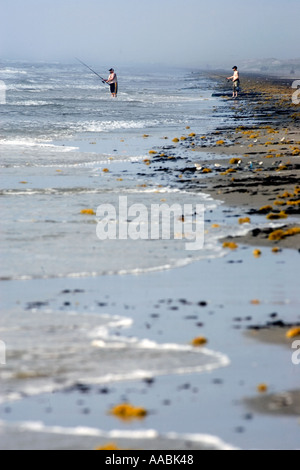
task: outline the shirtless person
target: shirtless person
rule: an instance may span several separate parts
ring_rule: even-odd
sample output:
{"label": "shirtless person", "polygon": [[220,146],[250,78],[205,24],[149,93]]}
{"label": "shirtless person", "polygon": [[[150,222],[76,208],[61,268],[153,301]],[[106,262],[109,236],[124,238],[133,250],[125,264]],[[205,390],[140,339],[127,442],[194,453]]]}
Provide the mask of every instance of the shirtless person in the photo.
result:
{"label": "shirtless person", "polygon": [[233,82],[233,98],[237,98],[238,96],[238,95],[240,84],[239,72],[237,66],[234,66],[233,69],[234,71],[233,76],[229,77],[227,77],[227,80],[232,80]]}
{"label": "shirtless person", "polygon": [[106,79],[106,81],[110,86],[110,90],[113,98],[115,98],[117,97],[118,89],[118,83],[117,76],[113,68],[112,68],[109,70],[110,74],[107,81]]}

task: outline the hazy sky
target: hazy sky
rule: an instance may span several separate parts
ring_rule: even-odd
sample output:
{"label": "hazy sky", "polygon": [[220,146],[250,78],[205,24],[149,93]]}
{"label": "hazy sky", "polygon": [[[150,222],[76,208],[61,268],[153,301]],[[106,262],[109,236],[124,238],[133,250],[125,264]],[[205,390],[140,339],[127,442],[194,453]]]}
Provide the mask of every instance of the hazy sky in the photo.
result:
{"label": "hazy sky", "polygon": [[250,58],[266,58],[273,57],[285,59],[300,57],[300,0],[112,0],[0,0],[0,59],[53,60],[63,60],[72,61],[75,55],[94,64],[166,63],[167,64],[199,66],[209,64],[215,66]]}

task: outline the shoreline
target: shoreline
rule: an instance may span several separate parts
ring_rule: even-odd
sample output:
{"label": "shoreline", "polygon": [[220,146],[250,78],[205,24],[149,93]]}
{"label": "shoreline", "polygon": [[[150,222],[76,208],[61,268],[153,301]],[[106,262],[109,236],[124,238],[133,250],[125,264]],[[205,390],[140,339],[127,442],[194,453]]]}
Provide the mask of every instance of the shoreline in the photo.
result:
{"label": "shoreline", "polygon": [[[271,394],[270,398],[274,402],[273,396],[293,392],[284,410],[289,412],[289,422],[285,422],[286,435],[294,436],[298,426],[298,413],[293,403],[297,403],[297,368],[291,364],[292,351],[285,340],[286,328],[273,328],[283,345],[274,342],[257,341],[257,337],[264,334],[264,329],[253,332],[247,328],[254,325],[267,325],[271,317],[268,312],[278,311],[278,319],[296,325],[298,316],[294,309],[296,280],[292,274],[294,259],[293,253],[287,249],[284,255],[285,264],[280,267],[286,291],[283,296],[279,293],[274,298],[272,278],[267,275],[278,267],[278,258],[264,250],[262,259],[254,259],[249,248],[215,260],[205,260],[180,269],[140,276],[105,277],[101,280],[99,292],[99,279],[69,279],[62,284],[61,280],[13,281],[7,291],[7,308],[13,299],[13,291],[18,288],[21,309],[27,309],[27,316],[44,316],[44,308],[37,305],[48,302],[47,308],[50,328],[50,315],[63,318],[70,313],[73,319],[74,331],[81,331],[82,325],[89,324],[93,307],[101,301],[103,307],[94,307],[93,317],[103,314],[113,317],[122,313],[132,318],[132,326],[127,330],[116,328],[113,334],[118,336],[120,342],[125,334],[129,338],[147,338],[162,345],[166,343],[188,345],[192,339],[200,335],[208,339],[207,348],[229,356],[231,364],[208,372],[157,376],[149,370],[149,378],[92,385],[79,374],[84,370],[79,357],[74,387],[30,396],[23,395],[19,400],[4,403],[0,406],[1,420],[8,424],[0,423],[0,441],[15,448],[23,448],[51,446],[66,449],[77,445],[90,449],[113,441],[121,448],[157,448],[157,438],[135,441],[134,432],[153,429],[166,445],[185,446],[184,435],[197,435],[197,434],[216,436],[236,449],[296,447],[296,439],[286,438],[282,434],[281,413],[276,412],[278,421],[271,423],[274,417],[267,418],[265,411],[254,409],[247,402],[263,398],[265,402],[270,394],[258,394],[256,388],[262,382],[266,383]],[[125,400],[150,411],[145,419],[136,423],[123,423],[108,414],[109,408]],[[86,351],[91,348],[100,359],[107,349],[94,349],[95,337],[87,336],[87,342],[77,341]],[[79,431],[83,428],[99,429],[93,438],[84,437]],[[22,433],[17,424],[19,422],[43,423],[43,425],[31,425],[38,431],[32,433],[29,426],[21,425]],[[57,349],[55,344],[45,350],[46,357],[55,356]],[[164,437],[171,432],[176,434],[179,442],[167,442]],[[268,436],[262,443],[257,435],[258,429]],[[113,434],[116,429],[128,433],[126,445],[120,432]],[[34,299],[37,307],[29,312],[27,307]],[[202,442],[191,442],[190,448],[198,449]],[[19,384],[25,391],[26,375]],[[86,315],[82,315],[83,306],[89,306]],[[51,426],[56,426],[57,434],[53,434]],[[36,387],[43,376],[39,379],[37,369]],[[257,276],[248,276],[258,269]],[[237,293],[237,275],[239,276],[239,288]],[[54,377],[60,385],[60,375]],[[36,369],[31,363],[29,372]],[[117,363],[122,371],[122,360]],[[243,332],[251,331],[247,337]]]}
{"label": "shoreline", "polygon": [[[266,448],[295,448],[298,444],[299,395],[296,366],[291,363],[291,344],[284,339],[287,329],[275,326],[268,329],[268,322],[275,317],[286,324],[295,325],[299,322],[297,278],[295,274],[295,253],[291,249],[274,256],[268,248],[261,248],[261,256],[254,257],[250,244],[296,249],[299,238],[297,234],[274,243],[269,242],[267,233],[256,231],[256,238],[253,234],[237,239],[241,249],[229,251],[226,257],[198,261],[181,268],[135,276],[131,275],[73,279],[41,279],[25,281],[11,281],[5,285],[5,307],[20,309],[14,320],[26,312],[25,323],[29,318],[50,315],[43,327],[53,333],[56,327],[64,338],[63,317],[73,317],[74,347],[80,333],[83,350],[91,349],[100,362],[104,354],[110,354],[104,337],[84,336],[85,330],[92,327],[88,315],[99,315],[96,326],[100,329],[101,315],[131,317],[132,324],[128,332],[115,328],[113,339],[121,342],[123,338],[153,341],[160,345],[175,344],[186,347],[198,336],[207,338],[209,350],[221,353],[230,359],[231,365],[211,372],[156,376],[151,379],[117,383],[109,382],[99,389],[79,379],[89,364],[74,348],[70,355],[82,360],[75,361],[73,390],[33,396],[23,395],[19,401],[3,403],[0,420],[0,447],[27,448],[93,448],[106,445],[113,440],[119,447],[158,448],[203,448],[203,442],[197,440],[197,435],[212,436],[211,443],[215,447]],[[271,147],[262,139],[283,137],[270,129],[260,129],[260,135],[252,139],[246,132],[258,133],[252,125],[237,132],[234,126],[218,129],[200,140],[197,136],[186,143],[199,164],[211,172],[198,171],[195,167],[181,170],[180,189],[196,189],[224,202],[224,209],[234,207],[242,218],[251,217],[250,212],[272,203],[272,212],[284,210],[298,220],[297,205],[274,206],[273,202],[284,192],[292,193],[296,188],[294,177],[298,180],[298,156],[293,156],[292,167],[277,172],[265,163],[263,168],[244,169],[227,161],[236,154],[246,165],[257,158],[241,156],[241,144],[265,162],[277,161],[277,157],[266,159],[262,153],[280,145],[273,140]],[[30,372],[36,373],[35,384],[45,379],[50,387],[61,379],[57,372],[44,376],[43,358],[55,357],[57,346],[50,341],[48,348],[42,350],[40,363],[29,362],[29,370],[21,371],[18,384],[21,391],[27,379],[32,386]],[[137,423],[122,422],[109,415],[109,409],[125,400],[150,411],[146,419]],[[239,108],[235,111],[238,121],[251,119],[252,100],[256,93],[252,89],[247,111]],[[293,120],[289,132],[294,132],[293,145],[297,146],[298,126]],[[122,370],[122,358],[127,356],[122,351],[112,371]],[[269,406],[276,401],[285,413],[275,410],[276,421]],[[261,395],[256,389],[262,381],[267,384],[267,393]],[[281,219],[287,230],[299,224],[291,225],[289,219]],[[26,416],[27,425],[17,426],[21,416]],[[280,126],[286,125],[287,116],[282,116]],[[154,167],[148,178],[158,176]],[[57,327],[52,320],[55,314],[59,318]],[[281,200],[293,202],[293,195]],[[183,177],[191,172],[193,181]],[[134,437],[139,431],[141,437],[137,442]],[[263,223],[269,213],[261,214]],[[141,356],[133,366],[141,365]],[[286,412],[289,419],[280,420]],[[200,160],[204,151],[208,158]],[[234,171],[224,175],[230,167]],[[224,145],[215,143],[224,139]]]}
{"label": "shoreline", "polygon": [[[242,76],[242,92],[238,100],[234,100],[226,98],[227,88],[220,81],[220,76],[210,75],[216,80],[220,90],[215,93],[228,103],[238,124],[216,129],[211,135],[205,135],[193,142],[193,150],[200,155],[196,173],[208,175],[205,183],[199,179],[201,189],[215,199],[221,199],[226,206],[241,209],[241,219],[251,218],[252,214],[259,215],[267,219],[282,222],[285,231],[300,227],[300,106],[292,103],[293,90],[289,84],[289,80],[253,74]],[[243,237],[229,239],[238,243],[300,250],[300,230],[279,240],[269,240],[270,230],[258,232],[254,231]],[[249,119],[256,119],[256,125],[249,124]],[[291,223],[289,217],[294,219]],[[203,158],[203,154],[209,156]]]}

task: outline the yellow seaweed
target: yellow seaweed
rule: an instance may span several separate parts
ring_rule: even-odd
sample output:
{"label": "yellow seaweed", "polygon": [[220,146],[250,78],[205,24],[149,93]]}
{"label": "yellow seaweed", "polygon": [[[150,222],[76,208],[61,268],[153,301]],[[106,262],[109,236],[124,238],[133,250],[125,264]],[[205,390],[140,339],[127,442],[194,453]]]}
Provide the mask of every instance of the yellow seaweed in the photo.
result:
{"label": "yellow seaweed", "polygon": [[96,214],[93,209],[83,209],[82,211],[81,209],[81,214],[86,215],[96,215]]}
{"label": "yellow seaweed", "polygon": [[286,337],[290,339],[295,337],[300,336],[300,327],[293,327],[295,328],[291,328],[286,334]]}
{"label": "yellow seaweed", "polygon": [[123,404],[116,405],[115,407],[110,410],[110,414],[122,420],[126,421],[130,421],[136,419],[140,420],[145,418],[148,414],[147,410],[141,407],[135,407],[132,405],[127,403],[123,403]]}
{"label": "yellow seaweed", "polygon": [[251,219],[248,217],[244,218],[240,218],[239,220],[239,224],[242,225],[247,223],[251,223]]}
{"label": "yellow seaweed", "polygon": [[224,242],[223,244],[223,248],[227,248],[233,250],[235,250],[239,247],[238,246],[236,243],[232,242]]}
{"label": "yellow seaweed", "polygon": [[257,258],[259,258],[262,254],[262,253],[259,249],[255,249],[253,252],[253,255]]}
{"label": "yellow seaweed", "polygon": [[281,219],[285,219],[289,216],[283,211],[281,211],[281,212],[277,214],[275,213],[271,213],[265,217],[269,220],[276,220]]}
{"label": "yellow seaweed", "polygon": [[207,338],[203,337],[198,337],[194,339],[193,338],[192,345],[195,347],[200,347],[206,345],[208,341]]}
{"label": "yellow seaweed", "polygon": [[257,391],[260,393],[266,393],[268,390],[268,386],[266,384],[262,383],[263,384],[259,384],[257,387]]}

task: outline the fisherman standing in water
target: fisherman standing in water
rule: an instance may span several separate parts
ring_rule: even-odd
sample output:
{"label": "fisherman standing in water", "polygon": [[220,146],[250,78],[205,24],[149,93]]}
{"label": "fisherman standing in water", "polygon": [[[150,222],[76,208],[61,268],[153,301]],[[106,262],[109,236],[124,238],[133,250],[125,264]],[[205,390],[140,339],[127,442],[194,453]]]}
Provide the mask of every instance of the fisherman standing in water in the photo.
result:
{"label": "fisherman standing in water", "polygon": [[106,81],[110,86],[110,90],[113,98],[115,98],[117,97],[118,89],[118,83],[117,76],[113,68],[112,68],[109,70],[110,74],[107,81],[106,79]]}
{"label": "fisherman standing in water", "polygon": [[233,69],[234,71],[233,76],[229,77],[227,77],[227,80],[232,80],[233,82],[233,97],[234,99],[238,97],[238,93],[240,90],[240,81],[239,72],[237,66],[234,66]]}

